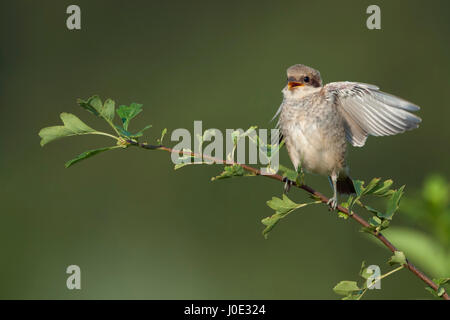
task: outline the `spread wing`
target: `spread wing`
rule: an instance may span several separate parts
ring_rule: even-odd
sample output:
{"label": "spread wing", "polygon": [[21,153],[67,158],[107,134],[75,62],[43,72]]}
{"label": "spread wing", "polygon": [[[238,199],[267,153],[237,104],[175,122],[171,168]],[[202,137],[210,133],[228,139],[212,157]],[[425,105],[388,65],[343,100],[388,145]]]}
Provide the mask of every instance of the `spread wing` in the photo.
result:
{"label": "spread wing", "polygon": [[373,85],[353,82],[335,82],[327,84],[323,89],[325,96],[336,103],[337,108],[342,115],[345,121],[345,127],[347,140],[354,146],[362,147],[364,145],[368,135],[377,136],[382,136],[393,135],[417,128],[422,119],[408,111],[416,111],[421,108],[407,101],[389,94],[379,91],[379,88]]}

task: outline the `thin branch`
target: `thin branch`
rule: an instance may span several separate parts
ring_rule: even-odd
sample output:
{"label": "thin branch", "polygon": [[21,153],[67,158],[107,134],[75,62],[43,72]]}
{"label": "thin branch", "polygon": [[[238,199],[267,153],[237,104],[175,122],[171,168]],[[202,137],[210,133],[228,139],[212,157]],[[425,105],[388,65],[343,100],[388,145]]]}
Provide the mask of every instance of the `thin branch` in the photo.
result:
{"label": "thin branch", "polygon": [[[254,174],[262,176],[283,182],[284,182],[284,178],[281,176],[276,174],[270,175],[262,175],[259,170],[250,166],[232,161],[228,161],[192,152],[188,152],[167,147],[160,145],[152,145],[145,143],[141,143],[131,140],[126,140],[126,143],[146,149],[155,150],[161,150],[173,153],[187,155],[198,158],[203,158],[219,164],[228,165],[239,165],[245,170]],[[407,259],[405,267],[411,271],[416,276],[423,281],[430,287],[437,292],[439,288],[432,280],[416,267]],[[368,228],[370,227],[369,223],[353,211],[350,213],[347,208],[338,205],[337,209],[350,217],[364,227]],[[293,185],[317,197],[323,203],[327,204],[329,200],[326,196],[305,184],[300,185],[294,182]],[[392,252],[399,251],[385,236],[378,232],[370,231],[369,233],[379,240]],[[448,293],[444,291],[441,297],[446,300],[450,300]]]}
{"label": "thin branch", "polygon": [[379,281],[398,271],[404,268],[404,265],[399,266],[398,268],[394,269],[379,277],[380,278],[376,280]]}

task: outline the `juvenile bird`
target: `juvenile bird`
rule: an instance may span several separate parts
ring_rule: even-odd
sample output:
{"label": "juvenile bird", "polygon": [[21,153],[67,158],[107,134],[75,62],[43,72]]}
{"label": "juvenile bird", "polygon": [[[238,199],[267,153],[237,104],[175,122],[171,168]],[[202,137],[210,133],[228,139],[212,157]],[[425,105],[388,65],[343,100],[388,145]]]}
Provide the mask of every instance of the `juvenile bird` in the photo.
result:
{"label": "juvenile bird", "polygon": [[287,84],[282,91],[284,97],[282,103],[274,117],[279,116],[278,124],[290,158],[296,170],[301,166],[306,172],[314,173],[328,176],[333,189],[333,196],[328,203],[332,209],[336,209],[338,202],[337,193],[351,194],[355,192],[354,185],[348,174],[348,168],[345,161],[347,141],[355,147],[363,147],[368,135],[377,136],[393,135],[417,128],[422,119],[409,112],[420,110],[418,106],[395,96],[379,91],[378,87],[373,85],[354,82],[334,82],[323,86],[319,71],[304,65],[298,64],[287,68]]}

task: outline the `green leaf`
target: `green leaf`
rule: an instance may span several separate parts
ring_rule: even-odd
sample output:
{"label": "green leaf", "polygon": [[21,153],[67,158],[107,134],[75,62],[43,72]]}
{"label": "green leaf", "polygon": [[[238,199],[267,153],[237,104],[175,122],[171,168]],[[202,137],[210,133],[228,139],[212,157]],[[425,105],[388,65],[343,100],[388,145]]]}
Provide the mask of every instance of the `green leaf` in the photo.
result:
{"label": "green leaf", "polygon": [[117,113],[119,116],[123,124],[123,129],[128,130],[129,122],[141,112],[142,112],[142,104],[132,103],[131,102],[130,106],[122,105],[117,109]]}
{"label": "green leaf", "polygon": [[406,264],[406,259],[405,254],[401,251],[395,251],[393,256],[389,259],[388,264],[391,265],[399,264],[402,265]]}
{"label": "green leaf", "polygon": [[372,226],[368,226],[370,227],[362,227],[360,230],[360,232],[365,232],[371,234],[373,234],[373,232],[376,232],[376,228]]}
{"label": "green leaf", "polygon": [[341,206],[348,209],[350,204],[353,200],[353,195],[349,195],[349,196],[346,201],[341,203]]}
{"label": "green leaf", "polygon": [[351,196],[347,201],[348,205],[348,210],[351,214],[354,204],[362,197],[364,189],[364,181],[356,180],[353,181],[353,182],[356,193],[356,195],[355,197]]}
{"label": "green leaf", "polygon": [[364,186],[364,181],[356,180],[352,181],[354,182],[354,186],[356,193],[357,197],[361,197],[364,189],[363,184]]}
{"label": "green leaf", "polygon": [[174,170],[177,170],[187,165],[189,165],[192,163],[177,163],[176,165],[175,163]]}
{"label": "green leaf", "polygon": [[[356,180],[354,181],[354,185],[356,193],[356,196],[352,196],[348,198],[347,202],[343,204],[347,209],[351,212],[355,203],[359,204],[360,206],[373,213],[380,218],[385,219],[391,219],[393,215],[398,208],[398,203],[402,193],[403,187],[399,189],[398,195],[392,190],[389,189],[392,184],[392,180],[388,180],[381,182],[381,178],[374,178],[366,185],[368,186],[364,187],[364,181]],[[365,205],[359,200],[364,196],[372,194],[378,196],[386,196],[390,195],[392,199],[392,207],[389,207],[387,213],[382,213],[375,209]]]}
{"label": "green leaf", "polygon": [[272,199],[268,201],[267,200],[267,205],[274,210],[279,213],[286,214],[299,207],[299,204],[296,203],[291,200],[284,194],[283,194],[281,199],[276,197],[272,197]]}
{"label": "green leaf", "polygon": [[134,133],[134,134],[126,130],[119,126],[115,125],[115,127],[118,131],[121,136],[124,137],[133,139],[134,138],[138,138],[142,136],[144,131],[152,127],[152,125],[148,125],[139,131],[140,132]]}
{"label": "green leaf", "polygon": [[433,283],[434,282],[439,286],[446,285],[444,284],[450,283],[450,277],[446,277],[442,278],[437,278],[433,279]]}
{"label": "green leaf", "polygon": [[124,129],[120,126],[114,125],[115,127],[118,131],[120,135],[120,136],[128,138],[132,138],[133,136],[133,134]]}
{"label": "green leaf", "polygon": [[257,126],[250,126],[249,129],[248,129],[240,136],[243,137],[248,136],[258,128]]}
{"label": "green leaf", "polygon": [[389,188],[392,186],[393,182],[393,180],[389,179],[380,183],[372,189],[371,193],[377,196],[381,196],[382,197],[391,195],[394,192]]}
{"label": "green leaf", "polygon": [[378,214],[379,217],[382,218],[386,219],[391,220],[395,212],[398,210],[401,197],[402,197],[404,188],[406,186],[402,186],[392,194],[388,201],[386,212]]}
{"label": "green leaf", "polygon": [[438,297],[442,297],[446,291],[446,290],[444,286],[445,285],[448,283],[450,283],[450,278],[446,277],[444,278],[432,279],[434,280],[432,281],[438,285],[438,289],[436,293],[436,294]]}
{"label": "green leaf", "polygon": [[264,218],[261,222],[267,227],[263,231],[263,236],[267,239],[269,233],[281,219],[285,217],[290,213],[299,208],[304,207],[310,204],[321,203],[321,201],[316,201],[308,203],[298,204],[289,199],[284,193],[282,199],[275,197],[268,201],[267,200],[267,205],[271,208],[276,211],[272,216]]}
{"label": "green leaf", "polygon": [[438,285],[438,289],[435,291],[433,288],[429,287],[425,287],[425,289],[431,293],[434,297],[439,298],[443,296],[446,291],[445,287],[443,286],[446,285],[449,281],[450,283],[450,278],[439,278],[437,279],[433,279],[432,281]]}
{"label": "green leaf", "polygon": [[101,100],[98,95],[95,95],[87,99],[86,101],[82,99],[77,99],[77,103],[83,108],[97,116],[100,116],[100,112],[102,107],[102,103]]}
{"label": "green leaf", "polygon": [[434,297],[439,298],[443,296],[446,291],[444,287],[438,287],[438,290],[436,291],[430,287],[425,287],[425,289],[431,293]]}
{"label": "green leaf", "polygon": [[86,134],[96,132],[96,131],[85,124],[78,118],[74,115],[67,113],[62,113],[60,116],[65,126],[57,126],[47,127],[40,130],[39,135],[41,139],[40,145],[43,146],[48,143],[55,140],[60,138],[69,136]]}
{"label": "green leaf", "polygon": [[385,229],[389,226],[389,220],[384,219],[376,216],[373,216],[368,219],[369,227],[365,227],[361,229],[361,231],[370,233],[374,232],[377,233]]}
{"label": "green leaf", "polygon": [[373,178],[366,187],[364,187],[363,191],[360,193],[363,195],[367,195],[372,193],[372,192],[376,187],[381,179],[379,178]]}
{"label": "green leaf", "polygon": [[375,216],[371,217],[370,217],[368,221],[371,226],[376,227],[380,226],[382,222],[381,219]]}
{"label": "green leaf", "polygon": [[359,288],[356,281],[340,281],[333,289],[333,290],[336,294],[341,295],[347,296],[351,295],[356,292],[360,292],[361,290],[361,288]]}
{"label": "green leaf", "polygon": [[377,229],[379,231],[383,230],[389,227],[390,221],[391,220],[382,219],[382,223],[381,224]]}
{"label": "green leaf", "polygon": [[240,165],[234,164],[236,165],[225,166],[224,171],[219,175],[211,178],[211,181],[215,181],[217,180],[229,178],[237,176],[255,176],[255,174],[250,172],[245,171]]}
{"label": "green leaf", "polygon": [[111,147],[106,147],[93,150],[86,151],[82,153],[75,158],[65,163],[65,167],[68,168],[73,165],[83,160],[103,152],[117,148],[119,148],[117,146],[113,146]]}
{"label": "green leaf", "polygon": [[440,297],[434,289],[430,287],[425,287],[426,290],[431,293],[434,297],[438,298]]}
{"label": "green leaf", "polygon": [[[359,274],[360,274],[361,277],[363,273],[366,268],[366,262],[364,261],[362,261]],[[365,277],[362,278],[366,279]]]}
{"label": "green leaf", "polygon": [[101,99],[100,100],[99,96],[96,95],[92,97],[89,100],[90,105],[99,112],[100,112],[103,105]]}
{"label": "green leaf", "polygon": [[160,139],[156,140],[159,142],[157,143],[161,145],[163,144],[163,140],[167,132],[167,128],[164,128],[162,131]]}
{"label": "green leaf", "polygon": [[343,219],[346,220],[349,218],[349,214],[348,216],[346,213],[339,211],[338,212],[338,217]]}
{"label": "green leaf", "polygon": [[64,124],[64,126],[74,134],[83,134],[95,132],[96,131],[88,126],[77,117],[75,115],[67,113],[61,113],[60,117],[62,120]]}
{"label": "green leaf", "polygon": [[281,172],[282,176],[292,181],[296,181],[299,174],[295,171],[288,168],[282,165],[279,165],[279,171]]}
{"label": "green leaf", "polygon": [[366,205],[362,205],[365,209],[379,217],[383,215],[384,214],[379,211],[378,210]]}
{"label": "green leaf", "polygon": [[382,182],[380,182],[381,178],[373,178],[366,187],[364,187],[361,193],[361,195],[368,195],[372,194],[378,196],[386,196],[392,194],[393,192],[390,188],[390,187],[393,183],[393,181],[389,179]]}
{"label": "green leaf", "polygon": [[373,272],[373,270],[368,271],[370,270],[367,267],[366,269],[366,265],[365,261],[363,261],[361,266],[359,274],[363,279],[367,280],[368,278],[372,276]]}
{"label": "green leaf", "polygon": [[82,99],[77,99],[77,103],[83,108],[97,116],[101,117],[107,121],[111,126],[115,115],[115,102],[111,99],[107,99],[103,104],[101,100],[97,94],[87,99],[86,101]]}
{"label": "green leaf", "polygon": [[252,126],[244,132],[241,133],[241,130],[235,130],[231,133],[231,137],[234,144],[235,146],[240,139],[250,135],[250,134],[256,130],[257,126]]}
{"label": "green leaf", "polygon": [[63,126],[54,126],[50,127],[47,127],[40,130],[39,135],[41,138],[40,145],[43,146],[50,142],[60,138],[73,135],[72,132]]}
{"label": "green leaf", "polygon": [[113,100],[109,99],[107,99],[101,109],[101,115],[107,120],[111,122],[114,120],[115,112],[115,103]]}

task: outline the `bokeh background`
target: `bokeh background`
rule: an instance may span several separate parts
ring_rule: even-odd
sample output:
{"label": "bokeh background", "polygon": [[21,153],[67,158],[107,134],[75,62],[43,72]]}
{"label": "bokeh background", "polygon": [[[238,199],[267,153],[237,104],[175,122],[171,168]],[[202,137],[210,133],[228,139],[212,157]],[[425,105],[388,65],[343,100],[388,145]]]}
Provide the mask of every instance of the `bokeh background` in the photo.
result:
{"label": "bokeh background", "polygon": [[[174,171],[169,154],[135,149],[112,151],[65,169],[64,162],[85,150],[110,144],[107,138],[87,136],[62,139],[41,149],[37,133],[42,127],[60,124],[59,112],[72,112],[94,128],[107,130],[105,124],[77,106],[75,100],[95,94],[115,99],[118,104],[144,103],[144,112],[131,124],[134,129],[153,124],[145,139],[153,143],[164,127],[193,129],[193,120],[202,120],[205,128],[247,128],[253,124],[265,129],[274,126],[269,121],[281,102],[281,90],[285,83],[285,68],[298,62],[320,69],[325,82],[350,80],[376,84],[386,91],[420,104],[421,129],[394,137],[370,138],[363,149],[350,149],[349,158],[353,178],[367,180],[376,176],[395,179],[396,187],[406,183],[406,197],[419,193],[424,180],[431,172],[449,178],[450,136],[448,98],[450,66],[449,1],[375,1],[381,8],[382,30],[367,30],[365,10],[373,1],[82,1],[1,1],[0,5],[0,107],[0,180],[1,217],[0,228],[0,299],[338,299],[332,290],[337,281],[358,279],[360,263],[379,264],[383,273],[391,269],[386,263],[391,253],[368,238],[355,222],[338,218],[323,206],[308,207],[291,215],[276,227],[266,241],[263,237],[261,219],[273,213],[265,201],[282,193],[281,183],[258,177],[209,182],[222,168],[193,166]],[[367,293],[366,299],[430,298],[421,281],[405,270],[382,282],[382,290]],[[66,27],[66,7],[78,3],[82,12],[82,31],[69,31]],[[66,289],[66,266],[73,264],[81,266],[82,290]],[[422,225],[399,213],[392,224],[426,231]],[[331,193],[326,177],[307,176],[307,182],[327,194]],[[293,190],[289,196],[298,203],[308,198],[300,190]],[[283,149],[282,163],[291,165]]]}

